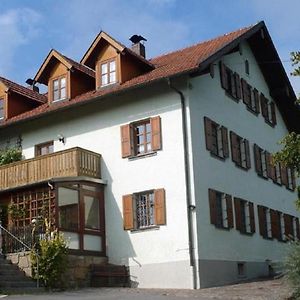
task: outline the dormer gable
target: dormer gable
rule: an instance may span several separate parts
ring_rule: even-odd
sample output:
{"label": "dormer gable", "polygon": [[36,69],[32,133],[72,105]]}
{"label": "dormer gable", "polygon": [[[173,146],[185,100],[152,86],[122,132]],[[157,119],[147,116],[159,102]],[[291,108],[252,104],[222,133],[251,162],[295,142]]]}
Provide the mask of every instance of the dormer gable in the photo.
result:
{"label": "dormer gable", "polygon": [[71,99],[79,95],[94,89],[95,83],[95,73],[92,69],[73,60],[52,49],[47,56],[36,75],[34,81],[48,86],[48,102],[54,102]]}
{"label": "dormer gable", "polygon": [[0,76],[0,122],[11,118],[24,112],[29,111],[46,102],[47,98],[43,95],[42,95],[37,92],[18,84]]}
{"label": "dormer gable", "polygon": [[83,57],[81,63],[95,70],[96,76],[96,89],[106,87],[115,84],[121,84],[131,79],[154,69],[154,66],[142,56],[137,54],[114,39],[102,30],[95,39]]}

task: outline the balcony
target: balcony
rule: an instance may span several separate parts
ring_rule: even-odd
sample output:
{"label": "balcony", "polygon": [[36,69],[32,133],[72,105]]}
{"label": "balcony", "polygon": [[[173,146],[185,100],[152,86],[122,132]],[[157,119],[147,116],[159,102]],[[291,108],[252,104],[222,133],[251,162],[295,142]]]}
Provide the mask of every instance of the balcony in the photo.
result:
{"label": "balcony", "polygon": [[7,190],[28,185],[46,181],[57,178],[70,177],[77,177],[81,176],[101,179],[101,167],[100,163],[102,155],[77,147],[66,150],[46,155],[41,156],[31,159],[24,160],[6,165],[0,167],[0,191]]}

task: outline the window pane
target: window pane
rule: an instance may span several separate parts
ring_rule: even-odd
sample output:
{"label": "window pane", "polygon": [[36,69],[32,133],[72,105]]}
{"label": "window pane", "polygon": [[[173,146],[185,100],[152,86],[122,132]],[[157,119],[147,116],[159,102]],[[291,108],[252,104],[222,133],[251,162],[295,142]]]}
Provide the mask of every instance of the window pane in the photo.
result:
{"label": "window pane", "polygon": [[62,232],[64,236],[64,238],[67,242],[68,247],[71,249],[79,250],[79,234],[71,232]]}
{"label": "window pane", "polygon": [[54,90],[53,99],[54,101],[59,100],[59,91],[58,90]]}
{"label": "window pane", "polygon": [[153,225],[154,225],[154,195],[152,192],[150,193],[141,194],[136,197],[136,201],[137,227],[140,228],[147,227]]}
{"label": "window pane", "polygon": [[145,152],[145,148],[144,145],[140,145],[138,148],[138,153],[144,153]]}
{"label": "window pane", "polygon": [[58,191],[58,195],[59,217],[59,227],[62,228],[72,230],[78,230],[79,224],[79,209],[78,200],[79,198],[78,191],[62,187],[60,187]]}
{"label": "window pane", "polygon": [[58,80],[54,80],[53,83],[53,85],[54,89],[58,89]]}
{"label": "window pane", "polygon": [[151,142],[151,135],[149,132],[146,137],[147,142]]}
{"label": "window pane", "polygon": [[111,72],[110,75],[110,83],[115,83],[116,81],[116,72]]}
{"label": "window pane", "polygon": [[61,95],[60,99],[65,99],[66,97],[66,88],[62,88],[61,91]]}
{"label": "window pane", "polygon": [[148,143],[147,146],[147,152],[150,152],[152,150],[151,143]]}
{"label": "window pane", "polygon": [[137,126],[137,133],[139,134],[144,133],[144,125],[141,125]]}
{"label": "window pane", "polygon": [[60,81],[61,85],[61,88],[66,87],[66,78],[64,77],[62,78],[61,79],[61,83]]}
{"label": "window pane", "polygon": [[146,129],[147,133],[151,132],[151,124],[149,123],[146,124]]}
{"label": "window pane", "polygon": [[101,72],[102,74],[106,74],[108,71],[108,65],[106,64],[102,64],[101,67]]}
{"label": "window pane", "polygon": [[90,229],[99,230],[100,228],[99,208],[99,200],[93,197],[88,196],[84,196],[85,219],[85,227],[86,229]]}
{"label": "window pane", "polygon": [[112,72],[116,70],[116,65],[115,61],[111,61],[113,62],[110,62],[110,72]]}
{"label": "window pane", "polygon": [[102,249],[101,244],[101,238],[100,236],[90,235],[86,235],[85,233],[84,238],[84,250],[95,251],[99,251],[99,253]]}
{"label": "window pane", "polygon": [[108,83],[108,78],[107,73],[106,75],[102,75],[102,80],[101,81],[102,85],[107,85]]}

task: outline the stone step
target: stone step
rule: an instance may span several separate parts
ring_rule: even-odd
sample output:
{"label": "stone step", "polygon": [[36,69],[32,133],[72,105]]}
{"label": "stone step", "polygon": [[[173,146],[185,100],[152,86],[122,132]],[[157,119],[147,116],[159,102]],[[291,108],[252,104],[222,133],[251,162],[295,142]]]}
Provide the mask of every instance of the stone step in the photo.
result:
{"label": "stone step", "polygon": [[24,274],[22,273],[16,273],[14,274],[10,274],[0,275],[0,285],[1,283],[1,282],[5,281],[22,280],[29,281],[33,280],[29,277],[24,276]]}
{"label": "stone step", "polygon": [[20,273],[24,275],[24,272],[17,268],[9,268],[1,269],[1,265],[0,268],[0,275],[9,275],[20,274]]}
{"label": "stone step", "polygon": [[6,295],[11,295],[16,294],[14,295],[29,294],[38,294],[45,293],[45,289],[42,287],[39,288],[35,287],[23,287],[5,288],[1,288],[0,286],[0,293]]}
{"label": "stone step", "polygon": [[36,282],[32,280],[29,281],[25,280],[10,280],[0,281],[0,287],[1,289],[12,288],[26,288],[24,287],[32,288],[36,287]]}

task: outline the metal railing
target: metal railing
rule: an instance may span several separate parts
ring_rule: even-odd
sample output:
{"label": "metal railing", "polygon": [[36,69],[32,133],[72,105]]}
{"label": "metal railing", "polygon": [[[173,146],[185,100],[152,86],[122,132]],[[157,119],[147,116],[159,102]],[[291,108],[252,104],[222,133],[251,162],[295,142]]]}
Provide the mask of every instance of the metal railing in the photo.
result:
{"label": "metal railing", "polygon": [[[5,252],[8,253],[7,248],[9,244],[13,246],[14,250],[12,253],[29,250],[27,251],[34,251],[36,256],[36,261],[37,265],[36,269],[37,281],[37,288],[39,288],[39,255],[34,247],[32,239],[31,240],[30,245],[27,244],[18,237],[1,225],[1,220],[0,223],[0,254],[3,254],[3,249],[5,249]],[[14,247],[19,244],[19,247]],[[3,237],[6,236],[6,238]]]}

